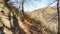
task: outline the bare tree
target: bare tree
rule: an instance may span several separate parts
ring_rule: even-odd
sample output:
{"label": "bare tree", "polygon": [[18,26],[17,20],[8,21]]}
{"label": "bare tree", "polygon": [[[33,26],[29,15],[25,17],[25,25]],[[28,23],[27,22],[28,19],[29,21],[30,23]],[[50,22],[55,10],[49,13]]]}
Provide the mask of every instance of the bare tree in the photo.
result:
{"label": "bare tree", "polygon": [[22,21],[24,21],[24,4],[25,0],[21,0],[22,6],[22,17],[23,17]]}

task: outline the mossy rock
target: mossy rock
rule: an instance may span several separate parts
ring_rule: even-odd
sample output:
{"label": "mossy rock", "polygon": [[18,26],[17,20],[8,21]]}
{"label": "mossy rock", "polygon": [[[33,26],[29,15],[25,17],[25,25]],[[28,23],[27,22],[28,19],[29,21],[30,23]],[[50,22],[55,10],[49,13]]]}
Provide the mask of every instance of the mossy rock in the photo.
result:
{"label": "mossy rock", "polygon": [[5,7],[1,7],[0,9],[2,12],[3,10],[5,15],[9,13],[9,9],[8,8],[4,6]]}

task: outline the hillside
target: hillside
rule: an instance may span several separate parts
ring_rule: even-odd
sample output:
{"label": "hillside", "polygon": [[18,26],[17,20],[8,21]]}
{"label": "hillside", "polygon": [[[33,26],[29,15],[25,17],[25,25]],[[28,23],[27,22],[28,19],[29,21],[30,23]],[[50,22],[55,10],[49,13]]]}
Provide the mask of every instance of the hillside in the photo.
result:
{"label": "hillside", "polygon": [[44,26],[46,26],[43,28],[47,29],[47,28],[51,30],[52,31],[57,32],[58,30],[58,14],[57,16],[58,12],[57,14],[57,9],[53,7],[44,7],[46,8],[39,9],[32,12],[31,13],[32,18],[33,18],[40,21],[43,25]]}
{"label": "hillside", "polygon": [[[32,12],[31,13],[25,12],[25,15],[24,15],[25,17],[24,17],[24,21],[23,21],[23,17],[21,12],[19,12],[19,10],[14,7],[12,8],[13,11],[12,11],[11,22],[10,22],[10,20],[9,20],[9,16],[7,14],[9,14],[9,13],[6,13],[4,12],[4,14],[2,14],[2,12],[0,12],[0,23],[1,23],[1,28],[3,24],[3,28],[5,29],[3,31],[4,31],[4,33],[6,33],[6,34],[56,34],[57,33],[57,29],[58,27],[57,26],[58,24],[57,24],[57,11],[56,11],[56,8],[53,8],[53,7],[48,7],[49,8],[45,7],[45,8],[41,8],[41,9],[36,10]],[[10,23],[12,23],[10,24]],[[11,26],[11,25],[13,25]],[[7,33],[7,32],[9,32]],[[46,8],[47,8],[47,9]],[[0,9],[1,10],[1,9]],[[5,11],[5,10],[4,10]]]}

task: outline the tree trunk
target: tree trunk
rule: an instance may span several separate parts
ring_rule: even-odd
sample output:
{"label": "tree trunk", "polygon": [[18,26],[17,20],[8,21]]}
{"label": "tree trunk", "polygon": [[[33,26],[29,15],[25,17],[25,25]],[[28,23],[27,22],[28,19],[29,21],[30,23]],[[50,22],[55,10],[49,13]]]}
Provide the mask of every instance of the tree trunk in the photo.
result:
{"label": "tree trunk", "polygon": [[[59,0],[57,0],[57,7],[58,17],[58,21],[59,23],[57,24],[60,24],[60,18],[59,19],[60,15],[59,12],[60,14],[59,7]],[[60,25],[58,27],[59,32],[58,30],[58,34],[60,34]]]}

